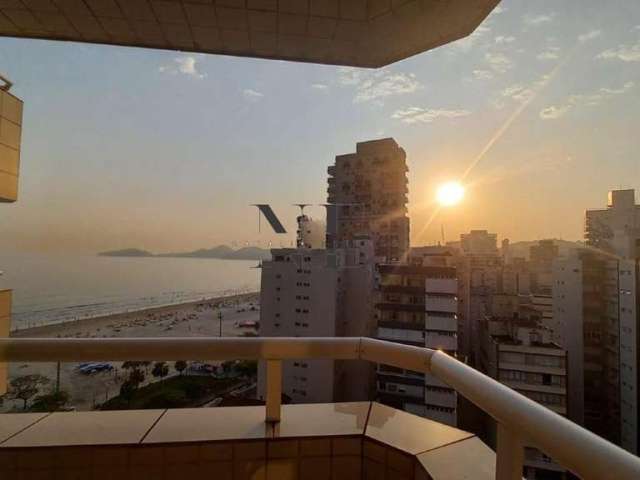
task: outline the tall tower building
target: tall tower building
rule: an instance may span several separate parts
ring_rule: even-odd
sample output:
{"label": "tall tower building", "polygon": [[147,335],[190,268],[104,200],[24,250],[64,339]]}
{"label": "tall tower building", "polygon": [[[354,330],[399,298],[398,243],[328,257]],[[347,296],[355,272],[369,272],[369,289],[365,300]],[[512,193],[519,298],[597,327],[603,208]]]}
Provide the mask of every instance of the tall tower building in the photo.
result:
{"label": "tall tower building", "polygon": [[472,230],[469,234],[461,234],[461,254],[458,259],[459,298],[458,311],[458,342],[460,355],[470,363],[475,365],[479,351],[476,341],[479,337],[479,329],[480,321],[491,312],[492,295],[498,293],[502,275],[502,260],[497,247],[497,236],[484,230]]}
{"label": "tall tower building", "polygon": [[569,414],[570,418],[633,453],[638,453],[639,437],[640,369],[638,353],[640,342],[640,294],[639,283],[640,237],[640,205],[635,205],[634,190],[618,190],[609,193],[609,202],[606,209],[586,211],[585,236],[589,249],[578,250],[567,258],[555,261],[553,267],[553,321],[561,331],[561,341],[568,351],[570,388],[569,393]]}
{"label": "tall tower building", "polygon": [[585,237],[587,245],[626,258],[636,258],[640,256],[636,248],[637,241],[640,237],[640,205],[635,204],[635,193],[633,189],[627,190],[616,190],[609,192],[609,201],[606,209],[586,210]]}
{"label": "tall tower building", "polygon": [[389,262],[403,261],[409,249],[409,219],[407,214],[408,188],[406,152],[391,138],[356,143],[356,152],[336,156],[334,165],[327,168],[329,176],[328,182],[327,249],[344,240],[350,240],[360,235],[370,236],[373,241],[375,255]]}
{"label": "tall tower building", "polygon": [[[374,330],[371,297],[374,279],[372,241],[365,237],[358,237],[341,243],[337,248],[325,249],[314,246],[317,239],[307,215],[299,215],[296,248],[280,248],[271,250],[272,260],[263,262],[261,273],[261,305],[259,335],[269,337],[347,337],[370,336]],[[283,362],[282,393],[293,403],[323,403],[341,401],[369,400],[372,378],[371,366],[365,362],[319,359]],[[264,398],[266,379],[264,365],[260,365],[258,373],[258,398]]]}
{"label": "tall tower building", "polygon": [[[422,247],[412,250],[410,264],[379,264],[379,287],[376,311],[378,325],[377,337],[383,340],[442,350],[453,356],[457,356],[457,298],[458,282],[451,252],[442,247]],[[457,394],[453,389],[430,374],[423,374],[379,364],[377,375],[377,392],[380,401],[415,414],[454,426],[457,425]]]}

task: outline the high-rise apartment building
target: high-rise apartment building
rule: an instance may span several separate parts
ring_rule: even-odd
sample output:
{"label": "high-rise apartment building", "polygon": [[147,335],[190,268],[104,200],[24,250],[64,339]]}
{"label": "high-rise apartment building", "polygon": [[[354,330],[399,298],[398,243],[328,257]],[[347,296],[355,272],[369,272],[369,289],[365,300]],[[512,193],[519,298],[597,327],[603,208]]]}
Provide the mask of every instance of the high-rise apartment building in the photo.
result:
{"label": "high-rise apartment building", "polygon": [[[373,248],[370,238],[362,237],[343,242],[339,248],[327,249],[308,248],[302,238],[306,222],[299,217],[298,248],[272,249],[272,260],[262,262],[261,289],[260,336],[275,337],[319,337],[372,336],[374,329],[371,296],[374,281]],[[365,362],[346,362],[321,359],[283,362],[282,392],[293,403],[312,403],[369,399],[372,382],[372,371]],[[264,397],[266,381],[264,366],[260,366],[258,378],[258,397]]]}
{"label": "high-rise apartment building", "polygon": [[487,315],[491,313],[492,296],[499,291],[499,287],[502,282],[502,259],[498,252],[497,243],[497,236],[484,230],[474,230],[467,234],[462,234],[460,243],[461,253],[458,259],[459,298],[458,311],[459,322],[458,331],[459,352],[462,357],[471,364],[475,364],[478,351],[475,340],[479,334],[479,322]]}
{"label": "high-rise apartment building", "polygon": [[633,189],[610,191],[607,209],[586,211],[585,236],[588,246],[613,254],[617,260],[617,303],[618,307],[617,324],[610,319],[609,332],[609,350],[615,350],[618,363],[618,408],[620,420],[620,446],[637,454],[640,441],[640,411],[638,406],[640,402],[640,368],[638,350],[640,343],[640,290],[639,286],[640,238],[640,205],[635,203],[635,193]]}
{"label": "high-rise apartment building", "polygon": [[406,152],[391,138],[356,143],[356,153],[335,156],[335,165],[328,167],[327,248],[364,234],[370,236],[373,241],[376,256],[384,259],[389,262],[404,260],[409,248],[409,219],[407,213],[408,189]]}
{"label": "high-rise apartment building", "polygon": [[638,347],[640,343],[640,292],[638,287],[640,250],[640,205],[635,205],[634,190],[610,191],[608,208],[586,211],[585,235],[588,247],[574,252],[567,258],[553,262],[553,322],[560,331],[560,340],[568,351],[571,386],[569,392],[570,415],[572,419],[613,442],[634,453],[638,453],[639,435],[639,400],[640,370],[638,360]]}
{"label": "high-rise apartment building", "polygon": [[[412,257],[411,264],[383,264],[378,267],[379,277],[378,301],[376,305],[378,327],[376,336],[381,339],[445,351],[454,357],[457,353],[457,285],[456,268],[450,265],[450,254],[437,254]],[[457,394],[450,387],[429,374],[422,374],[379,364],[377,379],[378,398],[385,403],[419,415],[451,425],[457,425]]]}
{"label": "high-rise apartment building", "polygon": [[568,353],[570,386],[569,393],[569,418],[615,443],[620,443],[620,408],[619,404],[620,384],[620,358],[618,261],[613,257],[584,249],[573,252],[568,258],[554,262],[553,316],[558,322],[561,329],[559,340]]}
{"label": "high-rise apartment building", "polygon": [[531,246],[529,250],[529,267],[531,274],[531,289],[533,293],[544,295],[551,295],[552,285],[552,266],[553,262],[559,255],[559,246],[552,240],[541,240],[536,244]]}
{"label": "high-rise apartment building", "polygon": [[637,242],[640,237],[640,205],[635,204],[635,194],[634,190],[616,190],[609,192],[609,201],[606,209],[586,210],[585,237],[588,246],[617,255],[623,258],[635,258],[639,256],[637,249]]}
{"label": "high-rise apartment building", "polygon": [[461,234],[460,247],[464,254],[481,255],[498,255],[497,240],[497,234],[488,233],[486,230],[473,230],[466,234]]}
{"label": "high-rise apartment building", "polygon": [[[487,374],[525,396],[563,416],[567,416],[567,362],[566,351],[560,346],[552,341],[550,331],[540,324],[537,311],[528,308],[516,307],[514,314],[506,317],[490,316],[481,323],[481,335],[479,340],[481,344],[480,369]],[[526,448],[524,466],[525,478],[533,480],[538,479],[561,479],[565,477],[565,471],[548,457],[535,448]]]}

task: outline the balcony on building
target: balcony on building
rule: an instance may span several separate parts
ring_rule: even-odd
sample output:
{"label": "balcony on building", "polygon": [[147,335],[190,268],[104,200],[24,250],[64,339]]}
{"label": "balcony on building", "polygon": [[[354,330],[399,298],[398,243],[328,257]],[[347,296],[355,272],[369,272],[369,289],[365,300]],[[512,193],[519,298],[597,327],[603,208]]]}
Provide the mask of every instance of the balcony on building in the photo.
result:
{"label": "balcony on building", "polygon": [[[152,479],[292,479],[354,479],[358,478],[425,479],[465,478],[490,479],[495,477],[495,454],[474,435],[373,402],[350,403],[294,405],[283,405],[281,421],[276,424],[264,422],[264,407],[221,407],[217,408],[22,414],[3,414],[0,419],[0,478]],[[456,460],[464,452],[465,458]]]}
{"label": "balcony on building", "polygon": [[[628,453],[440,351],[361,337],[349,338],[88,338],[0,338],[0,362],[23,361],[78,361],[133,358],[139,360],[165,358],[256,359],[266,361],[266,406],[4,414],[0,415],[0,478],[100,479],[104,478],[181,480],[205,478],[250,479],[397,479],[436,480],[479,479],[520,480],[527,448],[534,445],[559,464],[586,479],[639,478],[640,460]],[[393,369],[379,367],[377,389],[381,398],[392,404],[402,405],[408,412],[372,401],[298,405],[281,405],[283,359],[326,358],[345,360],[364,360]],[[497,421],[497,446],[496,453],[472,433],[447,425],[454,411],[444,393],[452,388],[487,412]],[[423,418],[413,413],[435,415],[440,421]]]}

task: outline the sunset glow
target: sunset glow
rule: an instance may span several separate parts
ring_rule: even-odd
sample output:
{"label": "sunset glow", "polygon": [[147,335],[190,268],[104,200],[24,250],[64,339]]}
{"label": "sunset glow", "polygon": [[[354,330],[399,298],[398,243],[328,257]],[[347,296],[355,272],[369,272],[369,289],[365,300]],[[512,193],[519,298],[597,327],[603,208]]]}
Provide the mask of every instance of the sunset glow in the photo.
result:
{"label": "sunset glow", "polygon": [[436,196],[438,204],[442,206],[452,206],[457,204],[461,202],[464,196],[464,187],[458,182],[447,182],[438,188]]}

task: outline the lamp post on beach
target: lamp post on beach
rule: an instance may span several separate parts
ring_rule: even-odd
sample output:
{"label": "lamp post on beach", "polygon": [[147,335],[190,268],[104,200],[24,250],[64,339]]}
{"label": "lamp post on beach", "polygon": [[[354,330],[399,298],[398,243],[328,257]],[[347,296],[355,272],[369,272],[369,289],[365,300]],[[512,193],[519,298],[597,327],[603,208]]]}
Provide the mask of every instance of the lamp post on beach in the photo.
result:
{"label": "lamp post on beach", "polygon": [[218,314],[219,322],[219,337],[222,337],[222,318],[223,320],[222,310],[219,310]]}

